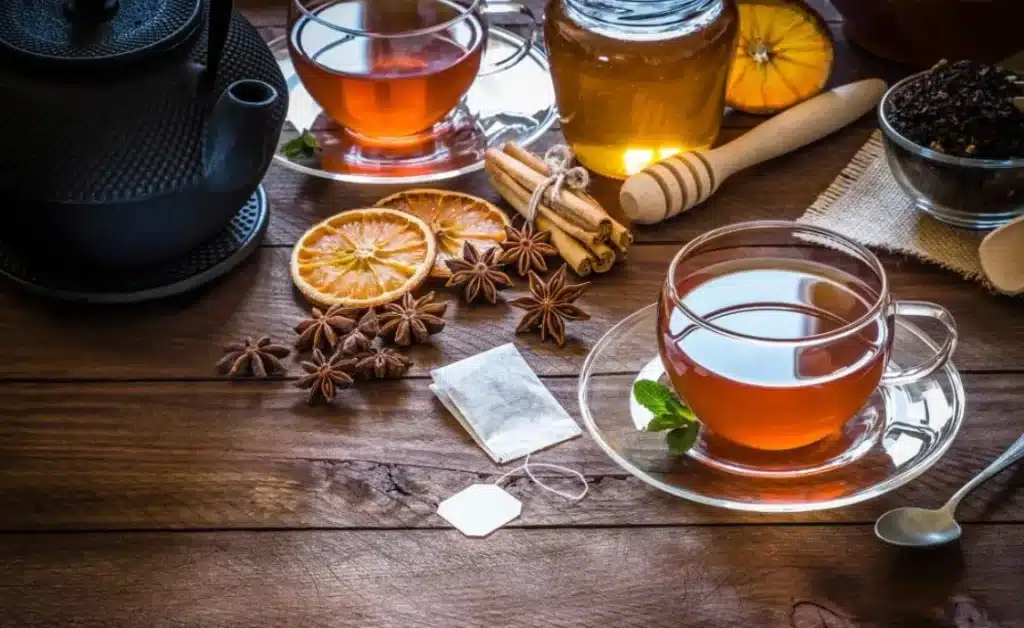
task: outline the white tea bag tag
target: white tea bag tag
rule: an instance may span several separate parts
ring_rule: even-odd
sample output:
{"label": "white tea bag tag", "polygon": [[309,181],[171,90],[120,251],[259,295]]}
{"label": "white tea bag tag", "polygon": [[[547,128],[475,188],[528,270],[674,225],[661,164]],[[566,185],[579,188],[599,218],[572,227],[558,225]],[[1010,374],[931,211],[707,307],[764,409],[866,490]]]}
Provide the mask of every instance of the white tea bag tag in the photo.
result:
{"label": "white tea bag tag", "polygon": [[464,534],[471,537],[484,537],[520,516],[522,508],[520,501],[495,484],[474,484],[450,497],[439,504],[437,511],[439,515]]}

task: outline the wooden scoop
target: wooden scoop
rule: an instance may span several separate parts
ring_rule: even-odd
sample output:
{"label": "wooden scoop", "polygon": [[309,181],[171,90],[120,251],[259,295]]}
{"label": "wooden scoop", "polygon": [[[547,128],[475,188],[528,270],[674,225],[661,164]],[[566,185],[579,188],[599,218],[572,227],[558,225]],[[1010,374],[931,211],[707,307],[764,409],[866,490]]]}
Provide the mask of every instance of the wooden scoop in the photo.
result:
{"label": "wooden scoop", "polygon": [[979,257],[982,270],[994,287],[1004,293],[1013,295],[1024,293],[1024,215],[988,234],[982,241],[979,247]]}
{"label": "wooden scoop", "polygon": [[724,180],[736,172],[794,150],[822,138],[851,123],[878,105],[888,86],[881,79],[869,79],[838,87],[792,107],[761,124],[742,136],[723,146],[711,150],[682,153],[652,165],[627,179],[620,190],[620,202],[624,212],[632,221],[644,224],[657,223],[701,203],[714,193]]}

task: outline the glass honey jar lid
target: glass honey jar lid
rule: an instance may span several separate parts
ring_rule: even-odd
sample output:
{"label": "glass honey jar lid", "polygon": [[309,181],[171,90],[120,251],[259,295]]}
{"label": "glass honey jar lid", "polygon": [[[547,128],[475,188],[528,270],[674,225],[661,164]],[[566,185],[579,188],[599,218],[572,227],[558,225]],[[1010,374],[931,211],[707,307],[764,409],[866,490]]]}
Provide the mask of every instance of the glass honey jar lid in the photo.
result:
{"label": "glass honey jar lid", "polygon": [[685,34],[702,30],[717,20],[725,9],[723,0],[563,0],[565,15],[591,32],[613,38],[646,41],[678,37]]}

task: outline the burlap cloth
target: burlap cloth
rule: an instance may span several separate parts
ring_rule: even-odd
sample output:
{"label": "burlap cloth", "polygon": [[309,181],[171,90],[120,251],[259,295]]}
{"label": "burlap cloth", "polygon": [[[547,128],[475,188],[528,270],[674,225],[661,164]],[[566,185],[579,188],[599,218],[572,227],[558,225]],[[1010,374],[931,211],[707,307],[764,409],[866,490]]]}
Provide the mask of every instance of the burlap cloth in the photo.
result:
{"label": "burlap cloth", "polygon": [[918,211],[894,179],[886,162],[880,131],[875,131],[839,176],[798,221],[829,229],[867,246],[910,256],[936,264],[990,287],[981,269],[978,254],[978,246],[987,232],[976,232],[946,225]]}

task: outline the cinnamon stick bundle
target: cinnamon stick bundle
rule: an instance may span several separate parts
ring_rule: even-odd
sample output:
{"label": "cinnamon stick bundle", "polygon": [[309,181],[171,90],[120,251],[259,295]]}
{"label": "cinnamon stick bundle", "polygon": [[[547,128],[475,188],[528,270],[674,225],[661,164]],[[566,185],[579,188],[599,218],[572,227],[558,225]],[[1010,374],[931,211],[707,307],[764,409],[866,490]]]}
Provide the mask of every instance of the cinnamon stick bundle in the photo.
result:
{"label": "cinnamon stick bundle", "polygon": [[[504,171],[488,162],[485,166],[485,170],[490,176],[492,184],[501,194],[522,216],[529,218],[528,211],[532,191],[523,186]],[[569,221],[565,220],[561,215],[555,212],[545,202],[538,205],[538,216],[543,216],[564,231],[582,242],[593,243],[598,243],[603,240],[598,232],[590,232]]]}
{"label": "cinnamon stick bundle", "polygon": [[[551,211],[566,221],[574,224],[587,232],[598,234],[598,241],[604,241],[609,237],[611,230],[611,221],[608,215],[564,186],[559,197],[555,198],[552,189],[546,190],[542,199]],[[486,151],[485,158],[489,160],[497,167],[532,193],[538,187],[544,182],[547,176],[504,152],[491,148]]]}
{"label": "cinnamon stick bundle", "polygon": [[[610,216],[593,196],[585,192],[573,191],[604,214],[609,220],[611,224],[610,239],[612,244],[620,253],[625,254],[634,239],[633,234],[620,223]],[[506,142],[503,147],[504,152],[545,176],[550,176],[550,170],[545,162],[537,155],[513,142]]]}
{"label": "cinnamon stick bundle", "polygon": [[[632,234],[620,223],[611,218],[596,199],[584,191],[563,187],[557,198],[548,188],[537,207],[535,221],[538,228],[552,232],[551,240],[561,256],[579,276],[585,276],[593,272],[607,272],[617,262],[625,259],[627,250],[633,239]],[[517,212],[529,219],[529,205],[534,192],[550,175],[550,169],[539,156],[513,143],[506,143],[501,150],[489,149],[485,156],[485,169],[493,186]]]}

